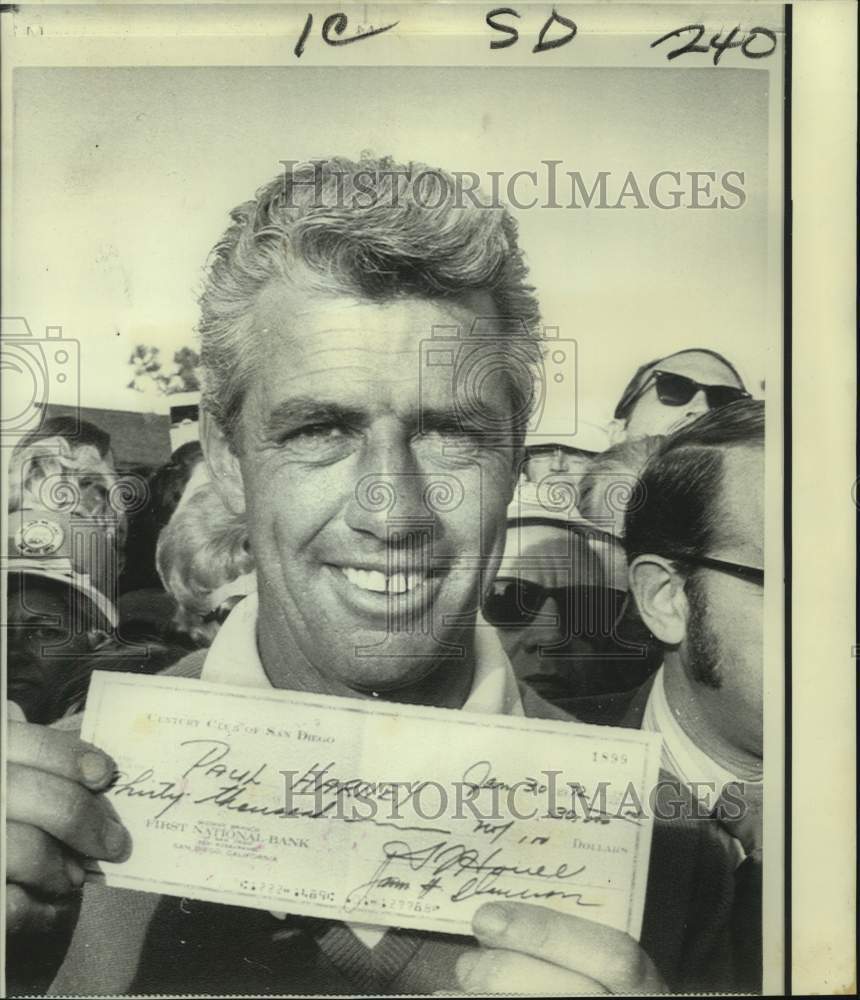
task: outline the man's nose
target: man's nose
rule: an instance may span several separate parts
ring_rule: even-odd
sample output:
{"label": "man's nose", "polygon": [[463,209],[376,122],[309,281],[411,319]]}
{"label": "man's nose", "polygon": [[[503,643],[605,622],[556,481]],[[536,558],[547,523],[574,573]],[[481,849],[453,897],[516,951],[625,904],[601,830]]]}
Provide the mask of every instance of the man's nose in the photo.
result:
{"label": "man's nose", "polygon": [[708,411],[709,407],[706,396],[705,391],[700,389],[688,403],[685,411],[687,416],[698,416]]}
{"label": "man's nose", "polygon": [[553,456],[551,464],[551,470],[554,472],[568,472],[569,466],[567,456],[562,448],[556,448],[553,453]]}
{"label": "man's nose", "polygon": [[563,639],[558,602],[553,598],[547,598],[540,607],[539,614],[535,621],[526,627],[523,639],[523,646],[529,653],[536,653],[540,647],[556,645]]}
{"label": "man's nose", "polygon": [[415,529],[426,528],[433,519],[424,499],[427,483],[426,478],[417,465],[407,442],[389,439],[368,442],[359,456],[353,494],[347,506],[346,523],[354,530],[371,534],[383,540],[389,540],[393,532],[401,536]]}

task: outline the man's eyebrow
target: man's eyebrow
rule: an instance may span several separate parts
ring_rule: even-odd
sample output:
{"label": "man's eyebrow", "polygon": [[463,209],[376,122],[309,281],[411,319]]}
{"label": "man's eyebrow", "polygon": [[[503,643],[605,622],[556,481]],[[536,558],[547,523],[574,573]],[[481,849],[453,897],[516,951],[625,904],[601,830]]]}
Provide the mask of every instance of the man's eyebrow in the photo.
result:
{"label": "man's eyebrow", "polygon": [[364,423],[367,418],[365,413],[358,408],[311,397],[295,397],[281,402],[272,409],[265,422],[265,432],[267,436],[292,428],[314,423],[329,423],[353,425]]}
{"label": "man's eyebrow", "polygon": [[458,408],[434,408],[426,407],[421,409],[419,419],[422,430],[447,432],[463,430],[467,430],[480,425],[477,419],[477,413],[470,415],[468,409],[464,411]]}
{"label": "man's eyebrow", "polygon": [[479,406],[459,405],[452,408],[446,408],[423,407],[419,414],[420,425],[423,430],[438,431],[456,431],[461,430],[467,432],[485,428],[487,419],[487,410]]}

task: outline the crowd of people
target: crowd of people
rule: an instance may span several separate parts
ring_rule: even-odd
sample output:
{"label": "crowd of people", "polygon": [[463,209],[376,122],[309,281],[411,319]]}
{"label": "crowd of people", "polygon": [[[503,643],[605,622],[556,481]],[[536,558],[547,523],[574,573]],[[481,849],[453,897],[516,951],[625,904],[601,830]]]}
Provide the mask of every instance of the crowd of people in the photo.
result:
{"label": "crowd of people", "polygon": [[[479,667],[477,644],[456,625],[466,656],[449,661],[415,631],[392,637],[408,655],[376,661],[354,653],[390,624],[388,605],[410,598],[415,573],[423,575],[415,606],[438,624],[472,615],[473,631],[494,628],[503,651],[490,668],[511,681],[494,711],[541,714],[548,703],[578,721],[650,729],[664,737],[663,768],[681,783],[711,782],[715,808],[727,783],[751,786],[752,833],[720,822],[705,835],[655,834],[644,929],[639,944],[602,927],[585,970],[558,943],[577,934],[577,919],[554,914],[553,951],[541,938],[542,908],[507,903],[508,930],[462,945],[459,965],[433,961],[434,934],[413,934],[426,957],[379,963],[363,944],[358,979],[308,939],[301,967],[244,967],[240,955],[197,955],[190,984],[171,900],[149,915],[164,926],[157,953],[135,952],[110,992],[351,992],[370,981],[374,992],[499,991],[500,973],[530,962],[538,993],[542,971],[610,991],[760,990],[760,784],[762,776],[761,589],[763,582],[764,403],[751,397],[733,363],[712,350],[694,345],[642,364],[629,381],[606,428],[581,422],[566,439],[533,436],[510,413],[509,388],[495,387],[482,400],[510,436],[507,449],[464,426],[447,372],[430,369],[419,388],[401,375],[432,325],[469,327],[475,316],[517,308],[534,332],[539,312],[507,213],[455,206],[424,212],[405,202],[374,213],[326,202],[334,187],[298,185],[287,208],[280,177],[232,215],[233,223],[215,250],[201,304],[204,377],[200,441],[184,445],[147,482],[145,502],[130,512],[115,502],[122,485],[103,429],[50,419],[14,449],[10,498],[8,696],[20,709],[9,754],[21,775],[34,769],[86,791],[88,811],[98,812],[107,776],[87,777],[68,765],[69,739],[36,761],[29,730],[81,712],[92,669],[167,672],[206,679],[232,649],[248,652],[230,676],[235,684],[260,676],[271,686],[361,697],[379,696],[456,709],[468,703]],[[10,930],[28,940],[59,932],[61,900],[76,893],[81,856],[116,860],[130,845],[81,835],[82,816],[45,818],[24,792],[11,799],[10,821],[22,832],[9,859]],[[462,503],[432,512],[432,544],[427,542],[425,482],[441,469],[462,481]],[[390,485],[394,511],[422,527],[391,534],[387,508],[360,501],[360,486],[369,474]],[[85,989],[78,953],[99,939],[77,935],[60,974],[61,992]],[[83,900],[90,927],[113,908],[88,887]],[[41,874],[56,858],[72,872],[66,885]],[[223,906],[218,919],[228,928],[244,911]],[[704,881],[683,885],[683,864]]]}
{"label": "crowd of people", "polygon": [[[148,478],[143,499],[130,514],[112,499],[123,482],[114,465],[108,432],[88,422],[55,416],[18,444],[11,458],[10,513],[14,530],[10,553],[8,694],[32,721],[45,723],[80,709],[93,668],[157,673],[196,648],[208,646],[233,607],[257,586],[244,513],[230,512],[210,480],[199,441],[186,442]],[[553,703],[632,690],[658,668],[663,656],[629,592],[624,534],[625,512],[641,502],[641,472],[669,435],[707,412],[749,396],[733,364],[715,352],[693,347],[643,365],[631,379],[607,428],[580,421],[575,432],[561,441],[535,435],[525,439],[516,493],[508,508],[505,556],[481,607],[483,618],[496,628],[518,678]],[[49,525],[56,540],[46,546],[33,537]]]}

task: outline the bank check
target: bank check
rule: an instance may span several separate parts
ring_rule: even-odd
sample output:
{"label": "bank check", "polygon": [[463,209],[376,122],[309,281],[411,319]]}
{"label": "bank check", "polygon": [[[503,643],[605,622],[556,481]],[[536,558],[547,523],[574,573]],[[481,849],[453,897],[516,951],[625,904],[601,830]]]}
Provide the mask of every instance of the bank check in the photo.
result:
{"label": "bank check", "polygon": [[648,799],[659,775],[659,737],[644,732],[205,683],[199,680],[95,672],[81,735],[114,756],[120,773],[107,794],[132,836],[133,850],[126,863],[101,865],[108,885],[330,919],[469,934],[472,914],[483,903],[501,900],[530,901],[617,927],[638,938],[642,920],[652,828]]}

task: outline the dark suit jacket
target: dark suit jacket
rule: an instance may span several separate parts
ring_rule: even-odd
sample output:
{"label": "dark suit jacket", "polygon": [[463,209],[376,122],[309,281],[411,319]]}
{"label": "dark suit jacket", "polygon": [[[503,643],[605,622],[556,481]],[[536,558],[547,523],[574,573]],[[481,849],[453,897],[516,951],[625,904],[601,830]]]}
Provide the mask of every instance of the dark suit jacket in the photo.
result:
{"label": "dark suit jacket", "polygon": [[568,715],[580,721],[600,725],[605,725],[636,729],[640,728],[649,696],[656,676],[652,675],[644,683],[630,690],[617,693],[572,697],[564,699],[554,699],[553,703]]}
{"label": "dark suit jacket", "polygon": [[[725,957],[727,974],[738,992],[760,993],[762,986],[762,907],[760,859],[750,859],[735,871],[731,908],[732,942]],[[635,689],[617,694],[572,698],[561,703],[561,707],[581,721],[597,724],[639,729],[642,724],[646,707],[654,682],[654,676]],[[712,821],[717,836],[727,837],[716,821]]]}
{"label": "dark suit jacket", "polygon": [[[372,950],[365,948],[341,922],[294,917],[282,920],[262,911],[88,885],[80,919],[65,962],[52,986],[51,993],[108,993],[387,994],[432,993],[438,990],[458,990],[454,966],[458,955],[477,946],[473,938],[394,929]],[[710,824],[688,819],[655,822],[641,942],[675,992],[732,990],[731,913],[733,894],[733,862]],[[560,719],[563,714],[524,689],[523,702],[527,716]],[[169,672],[194,676],[204,658],[188,657]]]}

